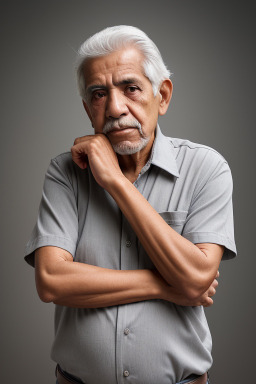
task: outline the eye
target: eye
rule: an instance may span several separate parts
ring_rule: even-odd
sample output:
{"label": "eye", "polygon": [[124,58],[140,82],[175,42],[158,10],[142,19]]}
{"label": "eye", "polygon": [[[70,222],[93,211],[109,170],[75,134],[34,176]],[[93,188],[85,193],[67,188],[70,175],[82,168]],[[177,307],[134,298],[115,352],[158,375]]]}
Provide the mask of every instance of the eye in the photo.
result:
{"label": "eye", "polygon": [[101,91],[95,91],[94,93],[93,91],[92,98],[93,99],[98,100],[103,98],[105,96],[105,92]]}
{"label": "eye", "polygon": [[139,90],[139,88],[135,86],[130,86],[126,88],[127,91],[131,93],[134,93]]}
{"label": "eye", "polygon": [[135,98],[140,95],[141,90],[138,86],[132,85],[126,87],[125,92],[128,97]]}

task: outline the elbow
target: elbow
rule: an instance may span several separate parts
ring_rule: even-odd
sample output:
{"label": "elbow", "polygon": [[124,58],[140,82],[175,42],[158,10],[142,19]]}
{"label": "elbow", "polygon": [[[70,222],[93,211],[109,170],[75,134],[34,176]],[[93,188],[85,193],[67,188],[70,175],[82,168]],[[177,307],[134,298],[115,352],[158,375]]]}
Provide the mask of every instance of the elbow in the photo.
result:
{"label": "elbow", "polygon": [[54,302],[54,296],[51,291],[47,288],[41,285],[39,287],[37,284],[37,292],[39,297],[41,301],[45,303],[49,303]]}
{"label": "elbow", "polygon": [[50,303],[54,302],[54,298],[53,297],[50,293],[46,292],[38,292],[38,295],[41,301],[45,303]]}
{"label": "elbow", "polygon": [[193,287],[188,287],[190,288],[186,288],[186,290],[184,292],[185,297],[189,300],[193,302],[198,300],[202,294],[201,290],[199,290]]}
{"label": "elbow", "polygon": [[47,303],[55,302],[60,294],[60,286],[62,279],[60,276],[58,265],[62,266],[62,263],[59,263],[66,259],[61,254],[56,256],[50,247],[42,247],[36,250],[35,257],[35,280],[37,292],[39,297],[42,302]]}
{"label": "elbow", "polygon": [[203,279],[202,277],[190,282],[183,285],[183,292],[187,299],[191,300],[192,301],[196,301],[206,292],[210,285],[211,284],[208,279]]}
{"label": "elbow", "polygon": [[178,281],[177,280],[175,285],[174,281],[170,277],[169,279],[169,275],[165,276],[162,275],[162,276],[168,285],[176,287],[179,292],[187,299],[192,302],[197,301],[202,295],[202,294],[206,292],[210,285],[209,279],[208,279],[204,276],[202,276],[202,274],[195,276],[190,274],[185,277],[183,274],[182,278]]}
{"label": "elbow", "polygon": [[37,274],[36,277],[36,286],[38,295],[41,301],[45,303],[49,303],[54,302],[55,298],[54,292],[53,291],[53,287],[50,285],[49,280],[46,275],[41,274]]}

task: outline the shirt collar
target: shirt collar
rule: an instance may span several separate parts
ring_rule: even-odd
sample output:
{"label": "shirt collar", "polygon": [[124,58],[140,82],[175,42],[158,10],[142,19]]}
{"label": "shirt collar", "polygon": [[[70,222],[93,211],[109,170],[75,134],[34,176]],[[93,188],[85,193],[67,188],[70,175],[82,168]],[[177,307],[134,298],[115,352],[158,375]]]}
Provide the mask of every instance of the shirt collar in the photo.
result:
{"label": "shirt collar", "polygon": [[154,141],[150,158],[149,162],[154,165],[159,167],[163,169],[174,176],[179,177],[179,173],[176,162],[173,147],[171,142],[168,137],[164,136],[161,131],[159,125],[157,124],[155,140]]}

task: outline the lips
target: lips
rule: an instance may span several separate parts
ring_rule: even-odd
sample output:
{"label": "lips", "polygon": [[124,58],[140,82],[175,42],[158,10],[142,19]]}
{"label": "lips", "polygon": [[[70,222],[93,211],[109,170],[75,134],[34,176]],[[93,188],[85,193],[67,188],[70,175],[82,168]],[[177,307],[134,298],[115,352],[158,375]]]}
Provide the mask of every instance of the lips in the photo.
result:
{"label": "lips", "polygon": [[132,127],[128,126],[130,127],[115,128],[111,129],[109,132],[109,133],[116,132],[121,132],[127,130],[133,130],[138,128]]}

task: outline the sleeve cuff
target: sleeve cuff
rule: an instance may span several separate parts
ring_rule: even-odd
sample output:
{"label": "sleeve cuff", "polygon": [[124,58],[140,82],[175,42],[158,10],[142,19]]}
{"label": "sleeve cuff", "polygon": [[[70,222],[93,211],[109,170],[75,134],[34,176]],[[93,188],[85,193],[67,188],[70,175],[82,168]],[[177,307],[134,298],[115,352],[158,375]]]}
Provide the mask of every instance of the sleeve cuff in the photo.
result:
{"label": "sleeve cuff", "polygon": [[198,243],[213,243],[221,245],[223,245],[225,248],[223,255],[222,260],[228,260],[234,258],[237,254],[236,246],[234,242],[230,239],[226,237],[216,233],[206,232],[190,232],[188,233],[183,233],[182,236],[188,240],[195,244]]}
{"label": "sleeve cuff", "polygon": [[61,248],[67,251],[74,257],[76,249],[76,244],[75,244],[69,239],[60,237],[52,236],[41,236],[28,243],[25,249],[25,253],[24,258],[26,262],[30,265],[34,267],[35,266],[34,261],[34,253],[36,249],[45,246],[53,246]]}

